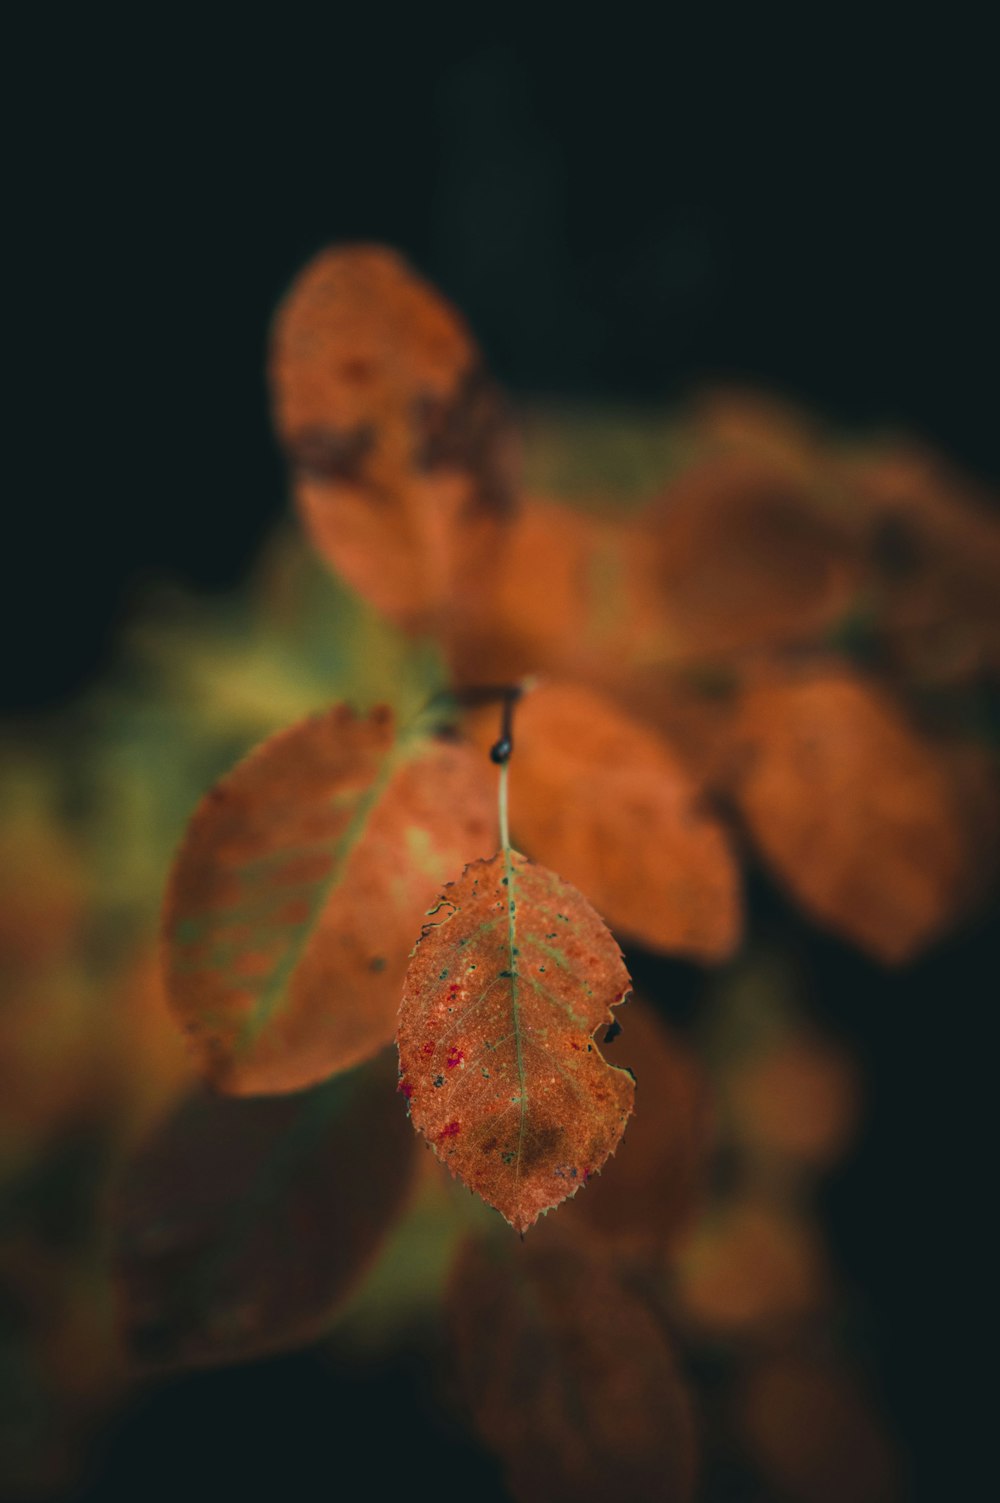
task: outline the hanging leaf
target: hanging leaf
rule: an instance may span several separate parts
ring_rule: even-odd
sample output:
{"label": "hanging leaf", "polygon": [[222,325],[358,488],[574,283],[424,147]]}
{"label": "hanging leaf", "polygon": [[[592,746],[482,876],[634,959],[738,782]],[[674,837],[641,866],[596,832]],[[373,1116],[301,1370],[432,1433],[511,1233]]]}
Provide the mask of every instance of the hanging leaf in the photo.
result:
{"label": "hanging leaf", "polygon": [[480,1437],[504,1462],[508,1485],[518,1503],[641,1503],[660,1498],[686,1503],[693,1495],[696,1466],[695,1436],[691,1406],[663,1331],[641,1300],[625,1287],[608,1255],[584,1238],[560,1235],[560,1226],[546,1226],[544,1234],[524,1245],[468,1244],[460,1255],[449,1287],[449,1305],[460,1384]]}
{"label": "hanging leaf", "polygon": [[412,629],[440,626],[463,596],[481,587],[477,577],[490,563],[514,500],[516,463],[505,406],[484,371],[474,343],[459,315],[394,252],[375,246],[347,246],[324,251],[302,273],[276,315],[270,366],[276,424],[292,465],[297,504],[312,542],[335,571],[393,621]]}
{"label": "hanging leaf", "polygon": [[958,803],[945,760],[909,726],[888,698],[856,676],[834,669],[796,680],[765,683],[747,693],[733,735],[742,759],[734,796],[760,851],[799,902],[816,920],[886,963],[901,963],[946,931],[970,886],[969,862]]}
{"label": "hanging leaf", "polygon": [[626,998],[630,982],[618,947],[600,917],[570,884],[512,850],[469,865],[457,882],[448,885],[410,960],[399,1018],[400,1089],[406,1097],[414,1124],[449,1167],[521,1232],[586,1182],[616,1149],[633,1104],[634,1082],[629,1072],[608,1065],[592,1038],[595,1029],[613,1022],[612,1008]]}
{"label": "hanging leaf", "polygon": [[458,743],[397,731],[388,709],[361,718],[341,704],[266,741],[209,793],[194,815],[176,860],[166,900],[165,932],[169,995],[174,1011],[190,1035],[202,1069],[215,1088],[236,1095],[296,1090],[362,1061],[392,1040],[408,952],[445,874],[494,841],[495,819],[488,762]]}
{"label": "hanging leaf", "polygon": [[718,961],[731,954],[740,937],[741,905],[738,868],[721,824],[699,806],[699,789],[663,740],[617,708],[607,696],[578,685],[545,683],[524,696],[517,709],[516,755],[509,766],[514,837],[530,854],[580,888],[618,934],[629,935],[650,949]]}
{"label": "hanging leaf", "polygon": [[317,1339],[364,1272],[401,1206],[413,1166],[412,1138],[392,1106],[390,1057],[386,1057],[309,1091],[288,1097],[230,1101],[198,1090],[167,1120],[129,1166],[116,1207],[115,1260],[126,1341],[135,1360],[143,1366],[172,1367],[235,1361]]}

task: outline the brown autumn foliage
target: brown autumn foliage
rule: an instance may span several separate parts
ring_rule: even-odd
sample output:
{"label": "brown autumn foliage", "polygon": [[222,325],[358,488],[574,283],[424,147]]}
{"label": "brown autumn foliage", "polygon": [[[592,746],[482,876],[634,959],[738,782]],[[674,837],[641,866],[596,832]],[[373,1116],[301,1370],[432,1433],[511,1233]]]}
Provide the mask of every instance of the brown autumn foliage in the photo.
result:
{"label": "brown autumn foliage", "polygon": [[[216,1096],[198,1087],[165,1116],[187,1079],[178,1051],[165,1044],[162,988],[141,945],[112,985],[81,983],[83,877],[72,849],[17,829],[0,862],[0,972],[17,983],[1,1019],[3,1167],[59,1155],[70,1137],[102,1139],[106,1094],[118,1156],[152,1125],[115,1198],[115,1264],[122,1329],[133,1365],[170,1368],[237,1360],[322,1338],[394,1231],[408,1259],[406,1203],[415,1149],[384,1050],[399,1025],[399,1087],[416,1126],[450,1170],[529,1239],[467,1244],[448,1291],[462,1396],[518,1499],[691,1497],[696,1430],[673,1344],[715,1391],[700,1428],[704,1449],[741,1453],[762,1496],[820,1502],[893,1496],[892,1452],[839,1352],[837,1289],[809,1203],[816,1177],[843,1158],[858,1124],[858,1081],[852,1062],[811,1024],[769,1019],[766,972],[747,1016],[724,1016],[725,1049],[670,1034],[655,1006],[619,1005],[631,984],[613,933],[648,952],[753,970],[737,952],[746,922],[737,856],[754,851],[811,921],[885,964],[905,965],[972,914],[992,878],[1000,819],[993,748],[960,734],[1000,669],[1000,529],[968,485],[930,456],[900,447],[850,451],[783,407],[727,396],[689,421],[678,463],[628,509],[596,483],[588,511],[521,487],[512,424],[461,318],[392,252],[362,246],[326,252],[303,273],[276,317],[270,367],[275,414],[304,531],[329,567],[397,627],[432,636],[453,691],[535,678],[518,703],[509,783],[514,837],[532,859],[495,850],[494,776],[484,753],[498,727],[463,706],[400,728],[383,708],[363,718],[343,704],[270,738],[216,785],[193,815],[169,882],[164,943],[170,1003]],[[76,1286],[98,1278],[45,1251],[36,1228],[0,1257],[0,1297],[26,1311],[22,1345],[39,1353],[40,1393],[78,1422],[74,1381],[88,1341],[100,1358],[99,1407],[123,1376],[97,1323],[74,1320]],[[96,993],[115,997],[115,1029],[94,1030]],[[948,734],[930,728],[940,687],[950,690]],[[435,1205],[460,1220],[450,1180]],[[282,611],[297,612],[297,582],[283,585]]]}
{"label": "brown autumn foliage", "polygon": [[902,1496],[898,1466],[890,1446],[857,1382],[836,1363],[791,1352],[770,1356],[751,1368],[740,1386],[735,1403],[736,1427],[753,1463],[781,1497],[799,1503],[890,1503]]}
{"label": "brown autumn foliage", "polygon": [[483,1441],[501,1457],[512,1494],[520,1503],[641,1503],[660,1497],[679,1503],[693,1498],[696,1472],[696,1428],[690,1400],[666,1336],[646,1305],[625,1287],[608,1253],[582,1236],[564,1237],[548,1226],[544,1237],[516,1246],[469,1242],[458,1259],[448,1293],[456,1360],[464,1398]]}
{"label": "brown autumn foliage", "polygon": [[398,624],[422,628],[445,624],[489,562],[513,506],[516,457],[505,409],[458,314],[390,250],[373,246],[331,250],[318,257],[298,280],[276,316],[270,355],[276,426],[289,454],[297,505],[312,542],[337,571]]}
{"label": "brown autumn foliage", "polygon": [[701,806],[700,791],[666,742],[620,709],[607,695],[581,685],[545,681],[525,695],[517,713],[516,750],[510,769],[513,838],[532,856],[578,886],[617,932],[653,949],[715,962],[729,957],[738,942],[741,922],[739,876],[729,841],[719,821]]}
{"label": "brown autumn foliage", "polygon": [[492,848],[494,816],[488,767],[463,746],[397,730],[388,711],[360,719],[343,705],[270,739],[212,790],[193,817],[174,869],[165,917],[170,995],[176,1013],[192,1040],[204,1072],[217,1088],[236,1094],[296,1090],[370,1057],[392,1039],[407,956],[441,879],[477,852]]}
{"label": "brown autumn foliage", "polygon": [[759,456],[731,451],[711,457],[681,473],[642,518],[647,557],[663,612],[663,657],[665,661],[711,659],[814,638],[836,623],[849,608],[858,585],[859,563],[835,524],[804,495],[801,482]]}
{"label": "brown autumn foliage", "polygon": [[960,816],[958,794],[947,763],[934,744],[915,731],[887,694],[854,673],[835,668],[758,685],[745,693],[731,734],[736,754],[735,801],[762,856],[814,919],[887,963],[903,963],[952,925],[965,899],[974,867]]}
{"label": "brown autumn foliage", "polygon": [[704,1218],[678,1247],[673,1268],[674,1294],[681,1323],[704,1336],[741,1336],[764,1329],[773,1335],[776,1328],[816,1313],[826,1305],[829,1292],[829,1277],[818,1234],[805,1219],[758,1196],[744,1195]]}
{"label": "brown autumn foliage", "polygon": [[414,951],[404,985],[399,1024],[400,1086],[414,1124],[448,1167],[522,1233],[545,1212],[587,1184],[616,1149],[633,1103],[634,1081],[628,1072],[607,1064],[593,1040],[594,1031],[613,1022],[612,1008],[624,1001],[631,984],[618,947],[596,912],[566,881],[512,850],[468,866],[456,882],[446,887]]}
{"label": "brown autumn foliage", "polygon": [[310,1091],[285,1096],[232,1101],[196,1089],[148,1140],[130,1166],[119,1196],[114,1251],[125,1339],[132,1360],[143,1367],[163,1368],[227,1362],[306,1342],[321,1334],[364,1272],[403,1203],[413,1168],[414,1142],[402,1116],[386,1109],[393,1083],[393,1062],[385,1056]]}
{"label": "brown autumn foliage", "polygon": [[629,1067],[637,1078],[635,1107],[609,1171],[588,1182],[587,1190],[560,1211],[560,1220],[581,1220],[629,1255],[657,1254],[673,1246],[697,1214],[705,1192],[713,1134],[712,1111],[707,1079],[692,1049],[660,1020],[655,1009],[643,999],[632,997],[620,1015],[623,1033],[608,1046],[620,1064]]}

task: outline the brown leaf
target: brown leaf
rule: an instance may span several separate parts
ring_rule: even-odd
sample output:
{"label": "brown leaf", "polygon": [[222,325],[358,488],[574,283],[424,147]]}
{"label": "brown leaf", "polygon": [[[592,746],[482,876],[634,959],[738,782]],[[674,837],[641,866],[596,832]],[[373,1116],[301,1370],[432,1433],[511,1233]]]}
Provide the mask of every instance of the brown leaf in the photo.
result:
{"label": "brown leaf", "polygon": [[1000,529],[992,499],[930,452],[912,444],[860,456],[848,466],[878,592],[879,621],[895,661],[925,681],[960,681],[1000,671]]}
{"label": "brown leaf", "polygon": [[608,697],[582,686],[546,682],[522,697],[515,721],[515,751],[510,764],[510,802],[512,826],[517,843],[584,893],[614,929],[655,950],[709,960],[722,960],[732,953],[741,935],[741,898],[737,866],[721,824],[699,807],[699,789],[663,740],[616,707]]}
{"label": "brown leaf", "polygon": [[324,251],[300,275],[276,316],[270,362],[276,424],[293,466],[296,501],[313,544],[338,574],[398,624],[417,630],[440,624],[490,561],[513,503],[516,469],[504,406],[484,371],[467,329],[455,311],[393,252],[376,246],[347,246]]}
{"label": "brown leaf", "polygon": [[590,1180],[587,1189],[559,1214],[582,1220],[621,1247],[637,1253],[655,1252],[672,1243],[687,1225],[705,1187],[712,1123],[706,1082],[695,1056],[659,1019],[654,1009],[641,999],[632,998],[624,1015],[624,1030],[611,1046],[612,1054],[633,1069],[636,1079],[636,1105],[610,1172]]}
{"label": "brown leaf", "polygon": [[309,1091],[286,1097],[228,1100],[198,1090],[165,1122],[130,1165],[118,1198],[115,1229],[115,1261],[125,1335],[132,1355],[142,1366],[171,1367],[234,1361],[313,1340],[322,1333],[367,1266],[401,1206],[414,1163],[412,1137],[392,1105],[392,1059],[388,1056]]}
{"label": "brown leaf", "polygon": [[646,640],[657,641],[659,610],[655,597],[645,590],[641,556],[631,529],[612,518],[584,513],[540,497],[525,501],[499,546],[493,572],[478,581],[474,597],[467,603],[462,630],[447,644],[454,674],[461,683],[508,680],[541,670],[580,675],[599,682],[613,681],[624,661],[642,660]]}
{"label": "brown leaf", "polygon": [[608,1066],[590,1036],[613,1020],[612,1008],[626,998],[630,982],[617,944],[587,901],[561,878],[513,851],[469,864],[458,881],[446,887],[437,909],[448,910],[424,931],[407,970],[399,1021],[400,1085],[416,1127],[455,1174],[522,1232],[598,1172],[619,1142],[633,1102],[634,1082],[628,1072]]}
{"label": "brown leaf", "polygon": [[457,1261],[448,1294],[461,1389],[483,1442],[503,1459],[511,1493],[521,1503],[643,1503],[658,1498],[684,1503],[693,1496],[696,1465],[694,1424],[690,1404],[667,1340],[644,1304],[624,1286],[608,1255],[586,1240],[549,1234],[523,1245],[467,1244]]}
{"label": "brown leaf", "polygon": [[732,1125],[743,1146],[758,1155],[785,1160],[824,1169],[839,1161],[853,1138],[858,1119],[859,1089],[856,1070],[847,1055],[830,1041],[799,1032],[739,1065],[724,1086]]}
{"label": "brown leaf", "polygon": [[829,1296],[829,1277],[819,1238],[809,1223],[762,1200],[748,1198],[723,1207],[697,1224],[679,1248],[674,1266],[675,1292],[682,1320],[698,1332],[716,1337],[771,1331],[817,1312]]}
{"label": "brown leaf", "polygon": [[737,1398],[737,1425],[744,1444],[761,1472],[793,1503],[888,1503],[901,1496],[895,1457],[870,1405],[846,1371],[831,1363],[793,1354],[771,1356],[751,1370]]}
{"label": "brown leaf", "polygon": [[201,1067],[216,1088],[237,1095],[299,1089],[371,1056],[392,1039],[407,955],[445,875],[494,841],[495,817],[489,764],[466,746],[395,730],[391,713],[383,708],[362,719],[342,704],[266,741],[212,790],[195,812],[176,860],[166,900],[165,931],[169,997],[174,1010],[192,1038]]}
{"label": "brown leaf", "polygon": [[969,885],[968,858],[955,794],[945,760],[908,725],[891,701],[873,686],[846,671],[832,669],[798,680],[763,684],[747,693],[733,735],[740,747],[742,771],[735,788],[735,799],[764,858],[815,920],[888,964],[906,961],[947,929]]}
{"label": "brown leaf", "polygon": [[811,638],[840,620],[854,599],[861,571],[833,516],[826,514],[800,480],[764,456],[744,453],[723,453],[683,472],[644,518],[648,564],[663,599],[663,660],[691,661]]}

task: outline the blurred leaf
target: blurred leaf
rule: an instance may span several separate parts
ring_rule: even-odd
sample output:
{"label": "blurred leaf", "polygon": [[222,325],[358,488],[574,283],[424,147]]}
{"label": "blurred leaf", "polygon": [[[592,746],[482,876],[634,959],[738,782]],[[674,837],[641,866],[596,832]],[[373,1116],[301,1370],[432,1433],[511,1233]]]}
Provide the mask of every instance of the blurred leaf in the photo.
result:
{"label": "blurred leaf", "polygon": [[819,1235],[807,1220],[750,1195],[724,1205],[698,1223],[678,1248],[674,1271],[674,1293],[682,1322],[703,1335],[716,1337],[770,1334],[821,1309],[830,1296],[829,1277]]}
{"label": "blurred leaf", "polygon": [[992,500],[939,458],[916,444],[897,444],[855,457],[847,466],[878,592],[879,620],[897,666],[925,681],[960,681],[1000,673],[1000,526]]}
{"label": "blurred leaf", "polygon": [[521,1503],[645,1503],[658,1497],[681,1503],[693,1497],[696,1465],[695,1432],[690,1403],[665,1336],[644,1304],[623,1285],[607,1253],[583,1239],[559,1235],[559,1227],[546,1225],[544,1235],[525,1244],[468,1243],[459,1257],[448,1294],[461,1389],[483,1442],[503,1459],[512,1495]]}
{"label": "blurred leaf", "polygon": [[464,684],[513,679],[541,670],[605,684],[614,683],[624,670],[656,658],[660,648],[660,603],[645,574],[641,538],[617,518],[583,513],[551,501],[532,497],[524,503],[497,549],[493,570],[479,579],[475,595],[466,605],[460,631],[452,634],[446,645],[455,678]]}
{"label": "blurred leaf", "polygon": [[611,1045],[616,1059],[631,1066],[636,1079],[636,1103],[610,1172],[589,1180],[587,1189],[562,1210],[559,1218],[580,1219],[622,1248],[641,1253],[658,1252],[675,1241],[695,1211],[705,1187],[712,1126],[707,1082],[694,1054],[667,1029],[647,1002],[633,997],[621,1014],[622,1033]]}
{"label": "blurred leaf", "polygon": [[411,629],[443,624],[491,558],[514,502],[515,455],[502,401],[483,370],[478,352],[460,316],[394,253],[374,245],[327,249],[302,272],[276,316],[270,364],[276,424],[293,466],[296,501],[310,537],[322,556],[355,588],[394,621]]}
{"label": "blurred leaf", "polygon": [[742,1441],[756,1466],[781,1495],[795,1503],[890,1503],[901,1496],[900,1480],[893,1452],[870,1403],[845,1370],[829,1362],[790,1353],[772,1356],[753,1368],[744,1380],[736,1402],[736,1422]]}
{"label": "blurred leaf", "polygon": [[210,791],[194,815],[175,864],[165,907],[170,1002],[191,1037],[203,1070],[216,1088],[235,1094],[294,1090],[367,1058],[393,1038],[400,989],[409,950],[445,873],[491,843],[494,821],[488,763],[464,746],[396,729],[388,709],[360,718],[342,704],[268,740]]}
{"label": "blurred leaf", "polygon": [[856,1069],[846,1054],[829,1041],[801,1031],[746,1062],[732,1073],[725,1086],[733,1127],[745,1151],[824,1169],[837,1162],[850,1144],[857,1126],[860,1092]]}
{"label": "blurred leaf", "polygon": [[310,1091],[290,1096],[231,1101],[198,1090],[162,1125],[127,1168],[116,1206],[115,1259],[125,1337],[134,1359],[143,1366],[170,1367],[236,1361],[318,1338],[354,1287],[398,1214],[414,1166],[413,1139],[393,1102],[391,1057],[386,1056]]}
{"label": "blurred leaf", "polygon": [[735,800],[762,855],[813,919],[884,962],[906,962],[952,925],[972,877],[958,801],[944,758],[910,726],[886,695],[850,672],[834,668],[799,679],[760,685],[746,694],[733,734],[741,758]]}
{"label": "blurred leaf", "polygon": [[693,660],[811,638],[844,615],[859,586],[861,567],[833,519],[816,505],[809,492],[783,469],[756,455],[731,453],[705,460],[681,474],[642,519],[649,564],[663,601],[664,660]]}
{"label": "blurred leaf", "polygon": [[535,858],[581,889],[617,933],[628,935],[651,949],[709,960],[725,959],[738,943],[741,921],[741,898],[737,865],[720,824],[699,807],[697,787],[663,740],[619,710],[608,697],[581,686],[545,682],[520,700],[515,723],[516,752],[510,763],[511,820],[516,840]]}
{"label": "blurred leaf", "polygon": [[407,1099],[414,1124],[452,1171],[522,1232],[597,1173],[617,1146],[632,1107],[634,1084],[629,1073],[609,1066],[591,1040],[595,1029],[613,1022],[612,1008],[625,998],[630,982],[618,947],[600,917],[570,884],[512,850],[468,865],[458,881],[446,887],[437,909],[447,911],[424,929],[407,971],[399,1019],[400,1089]]}

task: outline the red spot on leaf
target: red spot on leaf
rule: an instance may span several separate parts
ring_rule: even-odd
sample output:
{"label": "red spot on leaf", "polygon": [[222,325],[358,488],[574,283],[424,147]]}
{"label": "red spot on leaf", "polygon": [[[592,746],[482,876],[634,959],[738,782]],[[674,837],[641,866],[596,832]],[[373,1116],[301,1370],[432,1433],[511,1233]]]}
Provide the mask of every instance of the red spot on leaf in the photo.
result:
{"label": "red spot on leaf", "polygon": [[449,1069],[454,1068],[464,1060],[465,1056],[464,1052],[455,1045],[452,1045],[446,1058],[446,1065]]}
{"label": "red spot on leaf", "polygon": [[413,1083],[402,1081],[398,1082],[397,1090],[404,1095],[405,1099],[409,1102],[414,1090]]}
{"label": "red spot on leaf", "polygon": [[435,1047],[434,1041],[430,1040],[422,1044],[422,1052],[427,1055],[433,1054]]}
{"label": "red spot on leaf", "polygon": [[460,1130],[460,1123],[456,1120],[452,1120],[444,1126],[439,1135],[440,1140],[456,1136]]}

